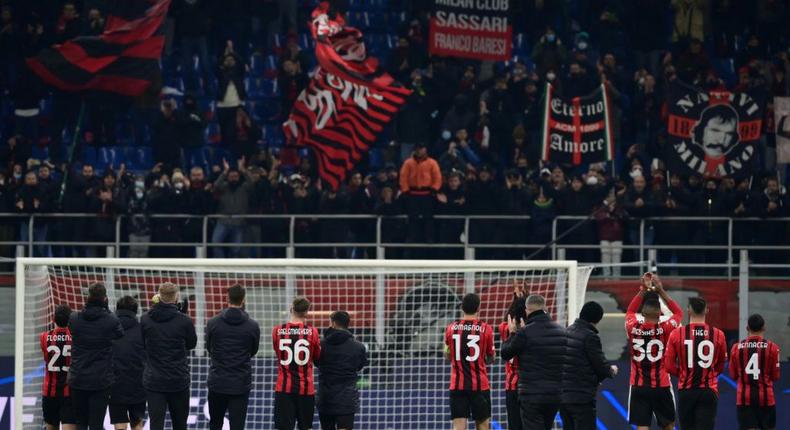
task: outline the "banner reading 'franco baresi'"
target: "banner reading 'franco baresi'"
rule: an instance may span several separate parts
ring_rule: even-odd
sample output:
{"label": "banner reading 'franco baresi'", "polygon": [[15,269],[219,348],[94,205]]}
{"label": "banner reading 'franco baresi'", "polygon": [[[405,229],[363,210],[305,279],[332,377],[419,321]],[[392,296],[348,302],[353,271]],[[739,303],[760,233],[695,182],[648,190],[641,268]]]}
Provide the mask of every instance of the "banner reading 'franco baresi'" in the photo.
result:
{"label": "banner reading 'franco baresi'", "polygon": [[482,60],[505,61],[511,59],[512,45],[512,26],[509,16],[509,12],[511,0],[433,0],[433,11],[430,21],[430,42],[429,47],[431,55],[449,56]]}

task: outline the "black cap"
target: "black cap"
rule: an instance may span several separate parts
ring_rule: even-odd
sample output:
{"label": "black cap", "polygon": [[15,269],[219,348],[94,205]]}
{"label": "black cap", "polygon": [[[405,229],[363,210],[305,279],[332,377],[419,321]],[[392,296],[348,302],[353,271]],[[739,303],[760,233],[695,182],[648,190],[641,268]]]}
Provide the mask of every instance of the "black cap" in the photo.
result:
{"label": "black cap", "polygon": [[604,312],[602,306],[598,303],[594,301],[591,301],[584,304],[580,313],[580,319],[588,322],[592,324],[596,324],[602,320]]}
{"label": "black cap", "polygon": [[426,147],[426,143],[423,141],[419,141],[415,143],[415,148],[422,148]]}

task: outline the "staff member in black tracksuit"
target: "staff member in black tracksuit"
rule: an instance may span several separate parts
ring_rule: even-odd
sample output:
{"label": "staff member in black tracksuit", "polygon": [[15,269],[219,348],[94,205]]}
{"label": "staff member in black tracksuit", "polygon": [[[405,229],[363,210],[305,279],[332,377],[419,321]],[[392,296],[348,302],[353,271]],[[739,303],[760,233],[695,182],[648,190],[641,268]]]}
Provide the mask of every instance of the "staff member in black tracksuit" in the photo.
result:
{"label": "staff member in black tracksuit", "polygon": [[190,395],[190,373],[188,359],[188,351],[195,348],[197,340],[194,325],[190,317],[180,311],[176,304],[179,299],[179,288],[171,283],[163,283],[158,290],[159,301],[141,318],[141,329],[147,359],[143,375],[143,385],[146,391],[151,430],[163,430],[166,410],[170,411],[173,430],[186,430]]}
{"label": "staff member in black tracksuit", "polygon": [[113,340],[120,338],[125,334],[118,318],[109,311],[107,304],[107,295],[105,286],[99,282],[89,287],[86,305],[82,311],[71,314],[69,324],[72,337],[71,363],[67,380],[71,389],[72,399],[76,420],[79,426],[91,430],[103,430],[103,422],[110,394],[110,388],[114,381],[113,362]]}
{"label": "staff member in black tracksuit", "polygon": [[523,430],[550,430],[559,407],[566,338],[565,329],[553,321],[545,309],[545,297],[538,295],[531,295],[526,299],[527,317],[523,326],[519,328],[514,318],[508,317],[508,328],[511,335],[501,347],[501,357],[506,361],[518,356],[519,368],[518,390]]}
{"label": "staff member in black tracksuit", "polygon": [[585,304],[581,310],[580,317],[566,330],[567,340],[565,351],[566,360],[563,368],[561,402],[561,414],[563,422],[563,430],[596,430],[596,398],[598,387],[604,379],[613,377],[617,374],[618,368],[607,361],[603,353],[601,341],[596,326],[603,317],[603,308],[596,302],[592,301]]}
{"label": "staff member in black tracksuit", "polygon": [[128,423],[132,430],[142,430],[145,416],[146,406],[145,402],[146,394],[142,383],[145,354],[140,325],[137,317],[138,305],[137,301],[131,296],[125,296],[118,300],[116,307],[116,315],[120,321],[125,333],[124,337],[113,342],[113,357],[116,379],[111,390],[109,405],[110,422],[119,430],[125,430]]}
{"label": "staff member in black tracksuit", "polygon": [[321,355],[318,365],[320,373],[318,397],[318,406],[321,428],[328,430],[353,430],[354,416],[359,410],[360,400],[359,392],[356,384],[361,370],[368,365],[368,359],[366,347],[361,343],[353,338],[353,334],[349,331],[350,317],[346,311],[335,311],[330,317],[332,326],[324,331],[324,336],[321,342]]}
{"label": "staff member in black tracksuit", "polygon": [[229,416],[230,430],[243,430],[245,426],[249,393],[252,387],[252,371],[251,360],[258,351],[260,340],[260,327],[244,310],[246,292],[243,286],[237,284],[228,288],[228,307],[208,321],[205,331],[206,347],[211,359],[211,363],[208,375],[210,430],[221,430],[226,410]]}

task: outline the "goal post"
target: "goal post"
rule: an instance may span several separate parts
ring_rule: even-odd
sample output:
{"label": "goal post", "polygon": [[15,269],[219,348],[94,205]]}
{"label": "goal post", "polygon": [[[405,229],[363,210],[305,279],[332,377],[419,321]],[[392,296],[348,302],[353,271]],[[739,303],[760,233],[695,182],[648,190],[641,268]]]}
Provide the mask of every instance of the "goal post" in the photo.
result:
{"label": "goal post", "polygon": [[[298,295],[307,296],[313,304],[308,322],[321,330],[329,325],[328,316],[334,310],[347,310],[351,316],[351,331],[369,350],[370,366],[363,371],[359,386],[361,393],[361,410],[356,419],[360,428],[383,429],[395,428],[430,429],[445,427],[449,418],[446,396],[450,371],[442,356],[444,326],[460,317],[460,299],[465,293],[476,292],[482,297],[480,319],[498,328],[509,305],[514,285],[524,285],[528,293],[545,295],[550,314],[563,326],[578,317],[591,267],[578,267],[576,261],[484,261],[268,259],[183,259],[19,258],[16,267],[16,308],[14,429],[41,428],[40,395],[44,364],[38,344],[38,334],[51,328],[52,312],[56,304],[67,303],[74,310],[81,310],[89,284],[102,281],[107,287],[110,309],[114,311],[116,299],[129,294],[139,300],[141,313],[150,309],[152,296],[162,282],[174,282],[190,302],[189,314],[195,323],[199,343],[190,356],[192,391],[189,423],[197,428],[207,427],[206,382],[209,364],[203,341],[205,323],[226,306],[225,289],[239,283],[247,289],[246,311],[261,325],[261,347],[253,363],[253,385],[248,412],[248,428],[271,429],[271,398],[277,370],[270,335],[273,326],[287,320],[291,300]],[[504,421],[503,365],[498,358],[490,366],[494,420]]]}

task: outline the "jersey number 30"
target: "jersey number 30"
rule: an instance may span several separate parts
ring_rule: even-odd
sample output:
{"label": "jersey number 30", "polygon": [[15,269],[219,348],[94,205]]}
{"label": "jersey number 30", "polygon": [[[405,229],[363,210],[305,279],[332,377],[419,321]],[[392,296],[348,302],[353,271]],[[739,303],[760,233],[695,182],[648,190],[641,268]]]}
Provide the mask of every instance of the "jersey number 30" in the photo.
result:
{"label": "jersey number 30", "polygon": [[[480,348],[479,344],[480,336],[478,335],[467,335],[468,340],[466,345],[469,350],[471,354],[466,357],[466,361],[472,362],[477,360],[480,356]],[[456,362],[461,360],[461,334],[453,334],[452,337],[454,341],[455,357]]]}
{"label": "jersey number 30", "polygon": [[309,343],[307,339],[299,339],[294,344],[292,339],[286,338],[279,340],[279,350],[285,353],[285,358],[280,360],[280,364],[286,366],[295,363],[299,366],[306,365],[309,361],[310,356]]}
{"label": "jersey number 30", "polygon": [[663,356],[664,346],[660,339],[651,339],[645,346],[645,340],[636,338],[633,341],[633,348],[635,352],[633,355],[633,360],[640,362],[646,358],[651,362],[658,362]]}

